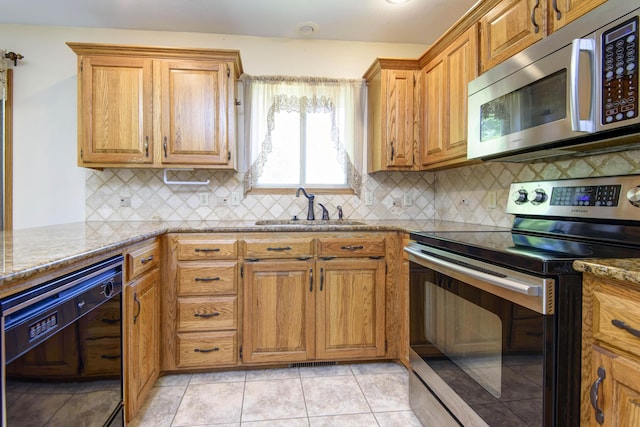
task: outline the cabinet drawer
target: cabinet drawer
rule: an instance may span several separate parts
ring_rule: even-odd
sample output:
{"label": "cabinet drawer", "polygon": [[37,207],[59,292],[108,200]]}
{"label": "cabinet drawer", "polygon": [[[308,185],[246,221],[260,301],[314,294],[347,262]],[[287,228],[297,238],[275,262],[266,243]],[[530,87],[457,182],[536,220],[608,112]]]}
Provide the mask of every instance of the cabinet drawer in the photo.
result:
{"label": "cabinet drawer", "polygon": [[245,258],[258,258],[262,259],[267,258],[289,258],[314,257],[314,242],[312,238],[290,238],[288,239],[265,239],[245,240],[245,247],[244,254]]}
{"label": "cabinet drawer", "polygon": [[195,331],[212,330],[237,329],[237,297],[231,296],[229,297],[203,298],[184,298],[178,299],[178,331]]}
{"label": "cabinet drawer", "polygon": [[350,238],[328,239],[319,239],[318,256],[321,257],[335,256],[340,257],[356,257],[385,256],[385,241],[384,237],[378,237],[374,238]]}
{"label": "cabinet drawer", "polygon": [[608,292],[603,292],[596,290],[593,294],[594,300],[593,311],[593,334],[594,338],[600,341],[608,343],[635,355],[640,356],[640,337],[635,336],[630,332],[623,328],[626,327],[640,334],[640,312],[638,308],[640,305],[640,295],[636,298],[630,298],[628,294],[620,295]]}
{"label": "cabinet drawer", "polygon": [[125,264],[126,262],[126,280],[131,281],[144,273],[158,266],[160,251],[159,245],[156,241],[152,243],[130,250],[126,255]]}
{"label": "cabinet drawer", "polygon": [[227,259],[235,259],[238,255],[238,244],[236,240],[228,239],[188,239],[182,238],[177,241],[177,256],[178,260],[204,260]]}
{"label": "cabinet drawer", "polygon": [[179,296],[191,295],[237,294],[237,272],[238,270],[236,261],[228,262],[216,262],[215,264],[207,263],[179,263],[177,272],[178,294]]}
{"label": "cabinet drawer", "polygon": [[223,331],[225,332],[197,333],[178,334],[177,339],[178,352],[177,355],[177,367],[206,367],[223,364],[236,364],[238,352],[237,349],[237,331]]}

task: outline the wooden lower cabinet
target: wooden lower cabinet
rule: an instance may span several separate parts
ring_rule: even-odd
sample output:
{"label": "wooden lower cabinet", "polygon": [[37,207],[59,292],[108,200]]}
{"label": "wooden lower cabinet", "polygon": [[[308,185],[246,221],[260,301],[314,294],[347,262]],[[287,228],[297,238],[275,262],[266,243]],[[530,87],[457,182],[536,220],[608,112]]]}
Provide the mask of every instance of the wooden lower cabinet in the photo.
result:
{"label": "wooden lower cabinet", "polygon": [[124,291],[123,316],[123,325],[125,329],[124,340],[125,357],[124,376],[125,417],[128,422],[133,418],[143,403],[159,375],[160,357],[159,333],[160,321],[159,315],[160,297],[160,278],[158,269],[154,269],[129,284]]}
{"label": "wooden lower cabinet", "polygon": [[258,362],[298,362],[312,359],[314,355],[314,344],[313,337],[315,317],[314,298],[314,261],[307,261],[286,260],[284,261],[271,261],[249,262],[244,264],[244,307],[243,330],[243,362],[251,363]]}
{"label": "wooden lower cabinet", "polygon": [[339,259],[323,261],[270,261],[245,264],[244,277],[243,361],[247,363],[262,362],[299,362],[311,360],[338,360],[376,358],[385,356],[385,267],[384,259]]}
{"label": "wooden lower cabinet", "polygon": [[593,415],[589,424],[594,427],[599,426],[607,427],[622,426],[640,426],[640,363],[625,357],[594,346],[592,356],[592,376],[594,380],[590,388],[591,402]]}
{"label": "wooden lower cabinet", "polygon": [[320,284],[316,297],[316,359],[371,358],[382,357],[385,353],[385,263],[383,259],[346,259],[321,261],[317,263],[320,274]]}

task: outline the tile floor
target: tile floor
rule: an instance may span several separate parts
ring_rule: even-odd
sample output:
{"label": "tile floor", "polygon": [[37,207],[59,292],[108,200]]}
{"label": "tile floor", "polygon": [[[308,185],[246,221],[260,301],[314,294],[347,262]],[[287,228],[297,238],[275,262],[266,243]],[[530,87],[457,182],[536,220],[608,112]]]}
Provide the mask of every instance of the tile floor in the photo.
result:
{"label": "tile floor", "polygon": [[237,426],[286,427],[308,426],[313,427],[366,427],[370,426],[391,427],[421,427],[420,423],[408,406],[408,372],[403,366],[393,363],[368,363],[363,364],[254,370],[196,374],[184,374],[164,376],[158,380],[136,419],[132,420],[131,426],[171,427],[176,426]]}

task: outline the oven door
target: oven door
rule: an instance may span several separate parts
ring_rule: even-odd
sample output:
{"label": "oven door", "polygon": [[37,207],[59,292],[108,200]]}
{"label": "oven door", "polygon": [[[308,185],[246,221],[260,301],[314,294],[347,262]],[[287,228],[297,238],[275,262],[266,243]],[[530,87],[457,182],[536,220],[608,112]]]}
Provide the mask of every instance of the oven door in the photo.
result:
{"label": "oven door", "polygon": [[[425,425],[455,425],[459,423],[465,426],[512,425],[543,426],[551,424],[552,415],[551,393],[545,393],[545,386],[552,382],[553,358],[545,342],[553,333],[553,311],[552,296],[554,285],[553,280],[527,276],[492,266],[490,271],[473,260],[443,259],[452,255],[433,248],[413,244],[406,248],[410,262],[410,327],[411,365],[416,377],[410,378],[411,407]],[[433,413],[439,413],[442,419],[433,424]]]}

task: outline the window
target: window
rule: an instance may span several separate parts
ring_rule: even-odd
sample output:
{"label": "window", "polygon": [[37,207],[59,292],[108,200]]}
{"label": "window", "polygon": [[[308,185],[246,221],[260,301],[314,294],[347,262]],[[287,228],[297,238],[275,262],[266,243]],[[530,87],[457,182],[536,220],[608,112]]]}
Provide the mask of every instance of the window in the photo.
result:
{"label": "window", "polygon": [[362,81],[280,77],[245,77],[245,133],[247,142],[248,162],[244,182],[245,192],[254,189],[294,188],[301,186],[318,189],[330,189],[351,188],[358,195],[360,191],[361,181],[360,171],[362,154],[363,118]]}

